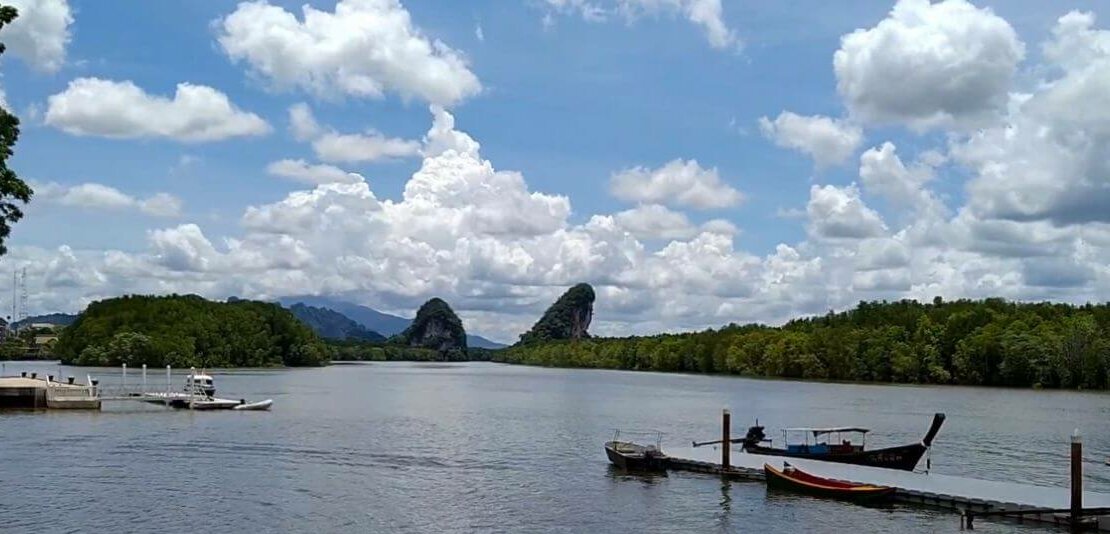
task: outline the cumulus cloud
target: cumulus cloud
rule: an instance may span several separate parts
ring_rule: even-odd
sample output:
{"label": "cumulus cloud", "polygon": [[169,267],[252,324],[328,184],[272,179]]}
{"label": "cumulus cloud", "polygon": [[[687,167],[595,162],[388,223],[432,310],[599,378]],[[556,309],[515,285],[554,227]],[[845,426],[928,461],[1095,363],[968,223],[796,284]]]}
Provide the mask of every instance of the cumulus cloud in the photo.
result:
{"label": "cumulus cloud", "polygon": [[684,214],[670,210],[662,205],[650,204],[617,213],[614,217],[618,225],[639,239],[665,239],[688,238],[696,234],[696,228]]}
{"label": "cumulus cloud", "polygon": [[701,28],[711,47],[718,49],[738,49],[743,45],[736,32],[725,23],[721,0],[614,0],[607,2],[600,0],[547,0],[547,6],[557,12],[578,14],[585,20],[591,22],[602,22],[619,12],[629,23],[644,15],[679,15]]}
{"label": "cumulus cloud", "polygon": [[319,124],[307,104],[301,103],[293,106],[289,109],[290,123],[290,130],[294,137],[301,141],[310,141],[317,157],[325,162],[359,163],[414,156],[420,152],[420,142],[397,138],[391,138],[373,130],[369,130],[362,134],[342,134]]}
{"label": "cumulus cloud", "polygon": [[840,49],[834,54],[834,67],[839,91],[853,116],[864,121],[883,123],[903,123],[919,129],[941,126],[974,126],[986,123],[1005,110],[1010,85],[1017,66],[1024,56],[1024,45],[1007,22],[987,8],[978,8],[964,0],[946,0],[936,3],[925,0],[899,0],[886,18],[872,28],[857,30],[842,37]]}
{"label": "cumulus cloud", "polygon": [[50,182],[32,184],[36,194],[34,198],[38,201],[82,209],[116,211],[134,209],[146,214],[161,217],[175,217],[180,215],[182,207],[181,199],[167,193],[161,192],[146,198],[136,198],[110,186],[96,183],[85,183],[71,186]]}
{"label": "cumulus cloud", "polygon": [[[1083,301],[1110,297],[1110,223],[1105,213],[1110,118],[1105,116],[1106,36],[1091,14],[1071,13],[1061,18],[1044,48],[1046,64],[1030,71],[1044,78],[997,106],[993,99],[964,114],[942,98],[887,120],[915,127],[953,128],[910,144],[881,143],[860,154],[858,185],[813,185],[800,220],[805,237],[759,254],[739,247],[735,225],[720,218],[698,225],[677,207],[705,209],[735,206],[743,197],[714,171],[687,160],[614,173],[609,184],[615,196],[632,204],[618,213],[573,216],[569,198],[531,189],[522,174],[496,167],[442,106],[431,106],[432,124],[419,144],[420,164],[399,198],[379,198],[366,180],[344,180],[337,168],[291,159],[274,168],[311,186],[245,209],[235,238],[187,224],[151,231],[146,252],[63,250],[15,246],[5,258],[12,267],[56,265],[31,307],[71,310],[92,298],[125,292],[196,292],[216,298],[233,294],[266,299],[296,293],[331,294],[386,310],[409,313],[432,294],[448,298],[470,330],[512,342],[567,285],[586,280],[598,289],[594,333],[606,335],[680,330],[747,321],[774,323],[796,316],[845,308],[868,298],[994,297]],[[315,121],[306,105],[290,111],[290,131],[309,143],[332,131]],[[949,77],[918,78],[941,96],[983,73],[948,70]],[[922,57],[935,59],[968,42],[955,31],[921,34],[939,47]],[[934,190],[956,190],[967,175],[965,193],[942,197],[965,202],[948,209]],[[118,195],[90,192],[103,203],[138,209]],[[828,121],[841,128],[862,119],[845,92],[851,119]],[[776,136],[790,130],[767,118]],[[916,29],[920,23],[891,15],[900,24]],[[984,24],[970,24],[967,31],[983,33]],[[930,11],[921,24],[939,25]],[[964,128],[989,115],[973,133]],[[928,141],[947,143],[928,151]],[[972,18],[994,15],[975,9]],[[814,117],[800,117],[810,127]]]}
{"label": "cumulus cloud", "polygon": [[324,161],[353,163],[414,156],[419,152],[420,146],[417,141],[387,137],[377,132],[372,131],[366,134],[346,134],[328,133],[315,140],[312,145],[317,157]]}
{"label": "cumulus cloud", "polygon": [[716,168],[705,169],[700,166],[696,160],[687,160],[675,159],[656,169],[641,167],[630,168],[613,174],[610,180],[610,191],[616,198],[626,201],[684,206],[699,209],[711,209],[731,207],[740,203],[744,198],[741,192],[722,181]]}
{"label": "cumulus cloud", "polygon": [[1022,221],[1048,220],[1060,225],[1110,221],[1106,208],[1110,200],[1110,135],[1110,58],[1110,32],[1091,28],[1095,20],[1091,14],[1071,13],[1059,18],[1050,41],[1045,44],[1046,57],[1060,67],[1058,77],[1042,81],[1034,92],[1015,96],[1005,121],[997,126],[980,130],[967,139],[954,142],[950,150],[955,161],[972,170],[973,177],[968,184],[968,207],[977,218]]}
{"label": "cumulus cloud", "polygon": [[305,142],[317,138],[323,134],[326,130],[319,125],[310,108],[307,104],[302,102],[294,105],[289,108],[290,133],[299,141]]}
{"label": "cumulus cloud", "polygon": [[899,208],[911,208],[919,210],[940,209],[940,202],[926,186],[934,177],[934,166],[937,162],[935,153],[926,154],[927,161],[920,161],[909,166],[905,165],[896,152],[894,143],[886,142],[880,146],[869,149],[861,155],[859,174],[865,191],[881,196]]}
{"label": "cumulus cloud", "polygon": [[71,39],[69,28],[74,19],[67,0],[9,0],[6,4],[16,8],[20,15],[4,30],[3,39],[8,51],[25,61],[35,69],[50,73],[58,71],[65,62],[67,46]]}
{"label": "cumulus cloud", "polygon": [[810,192],[810,198],[805,209],[809,220],[809,231],[812,236],[821,239],[859,239],[884,236],[888,233],[887,227],[879,214],[867,206],[861,198],[859,189],[854,184],[844,187],[812,185]]}
{"label": "cumulus cloud", "polygon": [[784,110],[773,121],[763,116],[759,122],[763,135],[781,147],[797,150],[811,156],[818,168],[822,168],[843,163],[852,155],[862,141],[863,135],[862,129],[844,121],[818,115],[814,116],[803,116]]}
{"label": "cumulus cloud", "polygon": [[120,82],[95,78],[80,78],[70,82],[65,91],[49,97],[45,123],[72,134],[118,138],[166,138],[186,142],[209,142],[244,136],[258,136],[270,133],[270,126],[257,115],[240,110],[232,104],[226,95],[210,87],[185,83],[179,84],[172,99],[147,93],[130,81]]}
{"label": "cumulus cloud", "polygon": [[387,93],[396,93],[406,99],[415,98],[441,105],[452,105],[477,94],[481,89],[479,79],[470,69],[464,56],[441,41],[427,36],[414,25],[408,12],[398,0],[339,0],[332,13],[304,5],[301,18],[281,7],[260,0],[240,3],[235,11],[217,22],[218,43],[231,60],[245,62],[254,73],[269,80],[279,87],[297,87],[315,94],[381,98]]}
{"label": "cumulus cloud", "polygon": [[362,176],[356,173],[351,173],[334,166],[323,164],[312,165],[302,160],[284,159],[270,163],[267,167],[267,172],[272,175],[307,184],[342,183],[356,183],[364,180]]}

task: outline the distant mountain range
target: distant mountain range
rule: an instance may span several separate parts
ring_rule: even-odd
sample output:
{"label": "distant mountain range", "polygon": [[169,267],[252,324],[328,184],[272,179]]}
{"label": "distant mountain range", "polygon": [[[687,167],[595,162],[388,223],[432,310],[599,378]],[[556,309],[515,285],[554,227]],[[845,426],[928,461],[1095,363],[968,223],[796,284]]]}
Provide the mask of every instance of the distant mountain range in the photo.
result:
{"label": "distant mountain range", "polygon": [[[337,312],[358,323],[367,329],[387,337],[401,333],[411,324],[413,320],[380,312],[369,307],[329,297],[315,296],[297,296],[278,299],[280,303],[287,308],[299,303],[318,308],[323,308]],[[467,335],[467,346],[492,349],[502,348],[507,346],[476,335]]]}
{"label": "distant mountain range", "polygon": [[298,303],[287,307],[295,316],[323,338],[347,340],[361,340],[377,342],[385,341],[386,337],[376,331],[370,330],[339,312],[326,308],[307,305],[303,303]]}
{"label": "distant mountain range", "polygon": [[74,314],[56,313],[28,317],[13,324],[13,327],[20,328],[25,325],[36,324],[41,323],[64,326],[69,326],[77,319],[78,315]]}
{"label": "distant mountain range", "polygon": [[[342,339],[363,339],[373,341],[379,341],[402,332],[411,324],[412,320],[380,312],[369,307],[333,298],[315,296],[283,297],[278,303],[290,310],[302,321],[323,337]],[[76,320],[77,314],[54,313],[29,317],[13,325],[19,327],[26,324],[41,323],[68,326]],[[491,349],[503,348],[507,345],[492,341],[477,335],[467,335],[467,346]],[[234,296],[227,300],[235,300]]]}

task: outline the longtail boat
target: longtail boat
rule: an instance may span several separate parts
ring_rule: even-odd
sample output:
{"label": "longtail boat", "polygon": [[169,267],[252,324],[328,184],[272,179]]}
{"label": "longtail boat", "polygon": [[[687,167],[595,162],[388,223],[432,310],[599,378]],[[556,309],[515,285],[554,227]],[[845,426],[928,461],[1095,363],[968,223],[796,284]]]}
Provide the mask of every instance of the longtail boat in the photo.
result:
{"label": "longtail boat", "polygon": [[787,490],[822,497],[872,503],[888,499],[894,495],[895,488],[875,485],[854,483],[824,478],[807,473],[784,462],[784,470],[779,470],[768,464],[764,464],[764,470],[769,488]]}
{"label": "longtail boat", "polygon": [[[866,451],[865,440],[869,429],[857,427],[810,428],[791,428],[783,430],[785,448],[774,447],[766,437],[763,426],[756,425],[751,427],[743,438],[733,439],[729,443],[739,443],[744,451],[754,454],[800,458],[857,465],[912,471],[930,447],[946,417],[943,413],[936,413],[929,429],[921,442],[912,444]],[[861,436],[856,444],[850,439],[844,439],[844,434],[856,434]],[[694,447],[722,443],[717,440],[701,443],[695,442]]]}
{"label": "longtail boat", "polygon": [[[626,431],[616,430],[613,439],[605,443],[604,448],[610,462],[619,468],[630,471],[664,471],[666,467],[667,457],[661,450],[662,433],[657,431]],[[652,442],[648,444],[635,443],[629,439],[630,435],[646,438]]]}

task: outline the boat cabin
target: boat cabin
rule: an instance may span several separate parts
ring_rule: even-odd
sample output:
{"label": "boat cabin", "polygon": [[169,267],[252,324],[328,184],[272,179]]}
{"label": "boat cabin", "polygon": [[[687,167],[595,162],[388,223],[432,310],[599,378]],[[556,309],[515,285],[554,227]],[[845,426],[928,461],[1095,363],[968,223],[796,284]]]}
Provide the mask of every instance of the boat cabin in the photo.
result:
{"label": "boat cabin", "polygon": [[202,395],[210,397],[214,396],[216,391],[212,376],[203,373],[191,374],[186,376],[184,391],[187,393]]}
{"label": "boat cabin", "polygon": [[865,439],[869,429],[857,427],[835,427],[831,428],[793,428],[783,429],[783,438],[788,452],[792,453],[815,454],[841,454],[857,452],[862,452],[865,448]]}

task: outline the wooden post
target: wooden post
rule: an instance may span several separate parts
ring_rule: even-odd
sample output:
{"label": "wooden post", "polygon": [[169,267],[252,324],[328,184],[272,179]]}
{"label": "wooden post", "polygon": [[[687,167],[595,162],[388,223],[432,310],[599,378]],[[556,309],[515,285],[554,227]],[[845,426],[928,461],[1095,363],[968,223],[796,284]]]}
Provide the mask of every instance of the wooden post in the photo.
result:
{"label": "wooden post", "polygon": [[1079,526],[1082,516],[1082,440],[1078,429],[1076,429],[1072,435],[1071,444],[1071,468],[1070,472],[1071,488],[1071,495],[1070,506],[1071,514],[1070,521],[1073,528]]}
{"label": "wooden post", "polygon": [[727,472],[731,469],[730,456],[731,443],[730,442],[730,412],[727,408],[722,411],[722,449],[721,456],[722,470]]}

